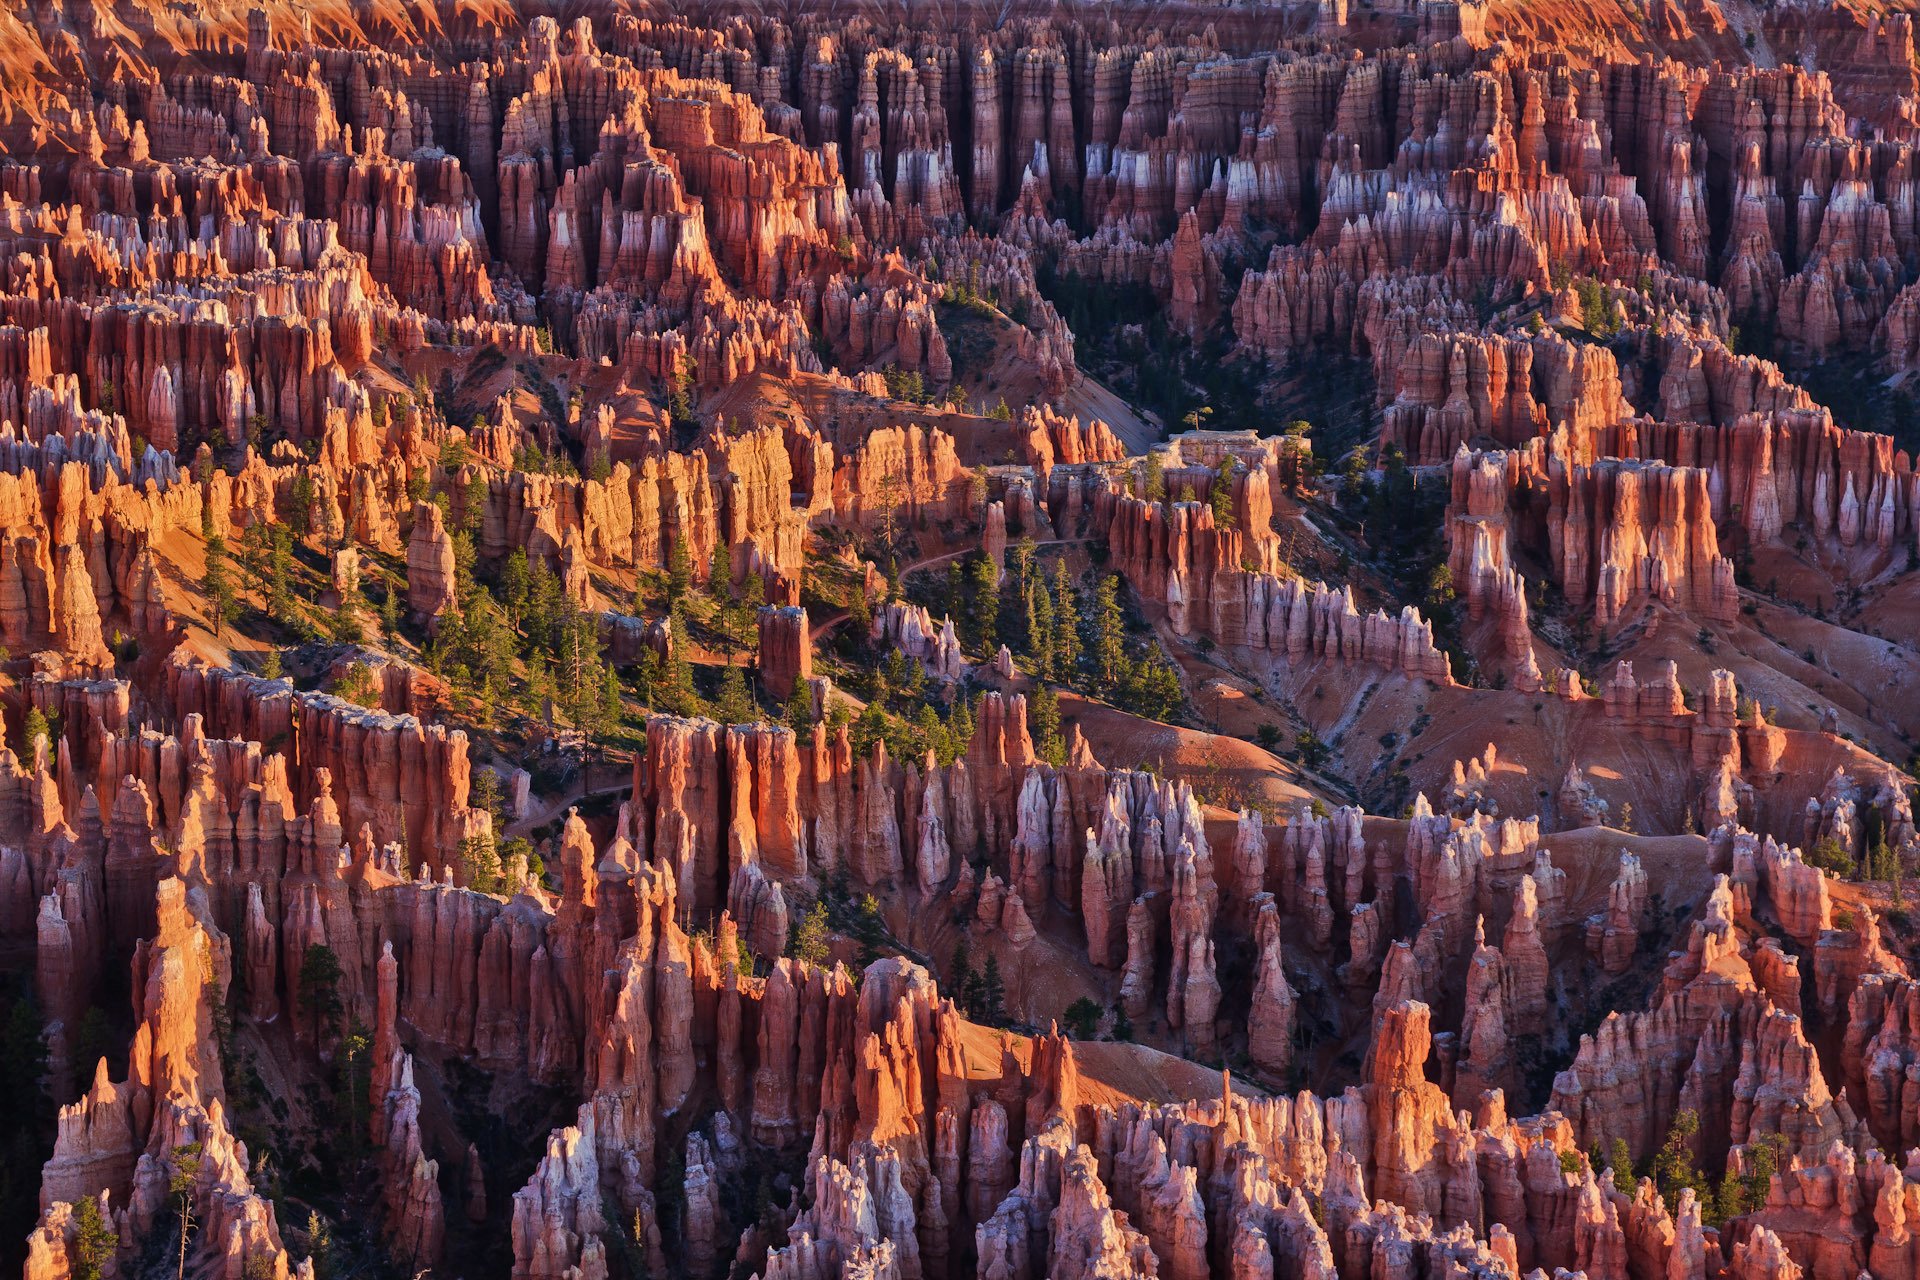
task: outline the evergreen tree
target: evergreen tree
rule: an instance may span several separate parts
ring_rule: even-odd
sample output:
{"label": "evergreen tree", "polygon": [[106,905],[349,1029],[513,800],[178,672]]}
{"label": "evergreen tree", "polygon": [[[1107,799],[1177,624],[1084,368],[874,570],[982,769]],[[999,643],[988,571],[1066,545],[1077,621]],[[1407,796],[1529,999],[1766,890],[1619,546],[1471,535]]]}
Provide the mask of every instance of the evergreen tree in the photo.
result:
{"label": "evergreen tree", "polygon": [[592,719],[599,695],[598,655],[594,621],[568,603],[555,628],[555,670],[561,703],[577,725]]}
{"label": "evergreen tree", "polygon": [[489,706],[509,687],[514,661],[514,639],[509,625],[490,598],[483,596],[467,615],[472,669],[481,686],[483,698]]}
{"label": "evergreen tree", "polygon": [[1222,465],[1217,469],[1209,492],[1209,499],[1216,527],[1224,529],[1233,529],[1237,527],[1237,519],[1235,511],[1233,478],[1235,469],[1231,461],[1223,461]]}
{"label": "evergreen tree", "polygon": [[967,601],[966,588],[966,572],[960,560],[957,559],[949,563],[946,581],[945,596],[945,612],[948,617],[958,620],[965,618]]}
{"label": "evergreen tree", "polygon": [[1064,558],[1054,562],[1051,587],[1048,595],[1052,612],[1052,665],[1058,678],[1071,682],[1075,677],[1082,652],[1077,600],[1078,592],[1071,579]]}
{"label": "evergreen tree", "polygon": [[334,683],[332,691],[333,695],[346,701],[369,707],[376,707],[379,702],[378,688],[372,670],[366,663],[357,661],[350,664],[347,669]]}
{"label": "evergreen tree", "polygon": [[22,755],[31,756],[35,749],[34,744],[42,738],[47,739],[50,750],[54,745],[49,719],[39,706],[30,706],[24,720],[22,732]]}
{"label": "evergreen tree", "polygon": [[237,617],[237,599],[230,580],[225,539],[216,535],[207,540],[205,551],[206,568],[203,586],[208,603],[210,624],[216,635],[232,623]]}
{"label": "evergreen tree", "polygon": [[1607,1161],[1615,1187],[1623,1194],[1631,1196],[1634,1192],[1636,1182],[1630,1150],[1625,1139],[1616,1137],[1610,1143]]}
{"label": "evergreen tree", "polygon": [[1037,754],[1043,760],[1058,767],[1066,764],[1066,747],[1061,731],[1061,717],[1057,698],[1050,687],[1041,682],[1030,694],[1027,701],[1028,723]]}
{"label": "evergreen tree", "polygon": [[1109,693],[1117,688],[1127,672],[1124,617],[1119,604],[1117,577],[1111,573],[1102,576],[1096,588],[1094,607],[1089,623],[1091,630],[1089,648],[1095,664],[1099,687]]}
{"label": "evergreen tree", "polygon": [[1043,681],[1060,678],[1061,673],[1058,669],[1055,611],[1049,590],[1043,579],[1036,575],[1027,590],[1029,605],[1030,629],[1029,652]]}
{"label": "evergreen tree", "polygon": [[198,1141],[173,1147],[170,1155],[169,1192],[175,1202],[178,1216],[179,1236],[177,1278],[183,1280],[184,1276],[189,1239],[195,1223],[192,1213],[193,1196],[200,1170],[202,1147]]}
{"label": "evergreen tree", "polygon": [[453,537],[453,596],[464,607],[470,605],[478,588],[474,582],[474,565],[480,554],[474,550],[474,537],[465,530],[459,530]]}
{"label": "evergreen tree", "polygon": [[[947,986],[959,997],[966,991],[973,975],[970,959],[970,946],[963,936],[955,946],[946,980]],[[963,998],[960,1002],[964,1011],[966,1006]]]}
{"label": "evergreen tree", "polygon": [[831,958],[831,933],[827,908],[823,901],[816,900],[800,919],[789,940],[788,951],[792,957],[818,967],[824,967]]}
{"label": "evergreen tree", "polygon": [[553,646],[554,641],[554,623],[567,609],[563,588],[543,558],[530,562],[528,600],[523,618],[528,649]]}
{"label": "evergreen tree", "polygon": [[265,579],[270,571],[272,530],[281,526],[270,526],[263,522],[254,522],[243,529],[240,541],[239,562],[249,574],[256,578]]}
{"label": "evergreen tree", "polygon": [[1156,645],[1136,663],[1124,663],[1125,673],[1115,695],[1116,701],[1126,709],[1149,719],[1167,720],[1178,710],[1184,698],[1178,675]]}
{"label": "evergreen tree", "polygon": [[528,714],[544,717],[546,709],[544,704],[552,695],[551,675],[543,654],[536,649],[526,657],[525,704]]}
{"label": "evergreen tree", "polygon": [[643,646],[639,660],[635,667],[634,684],[636,697],[642,706],[651,709],[660,705],[661,685],[663,674],[659,656],[649,643]]}
{"label": "evergreen tree", "polygon": [[501,791],[499,774],[492,768],[477,767],[472,770],[469,801],[470,807],[487,812],[490,816],[492,829],[498,831],[504,826],[504,798]]}
{"label": "evergreen tree", "polygon": [[602,663],[600,682],[599,707],[600,729],[603,751],[606,736],[619,727],[625,716],[622,690],[618,676],[611,662]]}
{"label": "evergreen tree", "polygon": [[30,991],[14,1000],[0,1029],[0,1087],[5,1087],[10,1106],[40,1099],[47,1064],[42,1022]]}
{"label": "evergreen tree", "polygon": [[529,603],[531,576],[529,562],[524,548],[515,548],[503,562],[500,573],[500,598],[505,608],[511,626],[516,630],[520,627]]}
{"label": "evergreen tree", "polygon": [[459,531],[472,540],[481,531],[483,514],[490,494],[490,480],[485,469],[478,469],[471,483],[464,485],[460,493],[459,514]]}
{"label": "evergreen tree", "polygon": [[100,1211],[98,1202],[92,1195],[82,1196],[74,1208],[75,1237],[70,1253],[72,1261],[71,1280],[101,1280],[106,1266],[113,1256],[118,1244],[117,1233],[107,1224]]}
{"label": "evergreen tree", "polygon": [[1653,1157],[1650,1172],[1661,1194],[1669,1204],[1676,1203],[1681,1189],[1692,1187],[1702,1203],[1703,1218],[1713,1218],[1710,1209],[1713,1193],[1705,1177],[1694,1167],[1691,1140],[1699,1131],[1698,1113],[1689,1108],[1676,1114],[1661,1150]]}
{"label": "evergreen tree", "polygon": [[752,698],[741,668],[729,663],[723,672],[720,684],[717,707],[718,717],[723,724],[744,724],[753,722],[757,717]]}
{"label": "evergreen tree", "polygon": [[974,558],[970,572],[971,586],[971,606],[966,623],[971,646],[991,657],[998,634],[999,599],[998,578],[995,567],[985,555]]}
{"label": "evergreen tree", "polygon": [[302,469],[297,474],[293,483],[289,517],[289,523],[294,533],[303,537],[311,533],[312,513],[316,498],[314,482],[308,471]]}
{"label": "evergreen tree", "polygon": [[479,893],[493,893],[499,891],[501,880],[501,866],[493,836],[489,833],[465,837],[459,842],[457,853],[467,886]]}
{"label": "evergreen tree", "polygon": [[785,722],[795,733],[797,743],[802,746],[811,746],[813,734],[813,700],[812,691],[805,682],[796,681],[794,691],[787,701],[784,711]]}
{"label": "evergreen tree", "polygon": [[981,973],[980,1009],[982,1021],[991,1026],[1004,1026],[1007,1020],[1004,1006],[1005,986],[995,954],[990,951]]}
{"label": "evergreen tree", "polygon": [[865,758],[871,751],[873,744],[885,738],[889,727],[886,715],[877,702],[868,702],[852,725],[850,736],[853,755],[857,759]]}
{"label": "evergreen tree", "polygon": [[1165,499],[1166,493],[1164,462],[1158,451],[1151,451],[1147,454],[1144,464],[1143,496],[1147,502],[1157,503]]}
{"label": "evergreen tree", "polygon": [[684,597],[691,585],[691,557],[685,536],[676,534],[673,538],[668,550],[668,598],[670,604]]}
{"label": "evergreen tree", "polygon": [[955,701],[948,718],[948,735],[956,757],[965,754],[971,744],[975,731],[975,719],[969,704],[963,697]]}
{"label": "evergreen tree", "polygon": [[268,612],[277,622],[290,623],[294,617],[294,607],[290,581],[292,569],[292,539],[285,526],[275,526],[271,530],[267,572],[268,588]]}
{"label": "evergreen tree", "polygon": [[298,1005],[301,1011],[313,1019],[316,1032],[329,1037],[336,1029],[344,1008],[339,989],[342,970],[336,953],[324,943],[310,943],[303,955],[298,984]]}
{"label": "evergreen tree", "polygon": [[1104,1012],[1100,1006],[1089,998],[1083,996],[1074,1001],[1065,1011],[1064,1016],[1071,1037],[1078,1040],[1093,1040],[1097,1034],[1099,1024]]}
{"label": "evergreen tree", "polygon": [[669,610],[669,655],[663,707],[674,714],[690,714],[697,706],[690,656],[690,639],[683,613],[677,601]]}
{"label": "evergreen tree", "polygon": [[915,721],[915,734],[920,752],[931,751],[944,763],[948,758],[950,750],[947,740],[947,728],[932,704],[922,700]]}
{"label": "evergreen tree", "polygon": [[1033,655],[1033,605],[1032,598],[1036,545],[1030,537],[1023,536],[1013,544],[1008,553],[1009,563],[1005,585],[1011,589],[1006,594],[1011,607],[1000,628],[1000,640],[1013,651]]}

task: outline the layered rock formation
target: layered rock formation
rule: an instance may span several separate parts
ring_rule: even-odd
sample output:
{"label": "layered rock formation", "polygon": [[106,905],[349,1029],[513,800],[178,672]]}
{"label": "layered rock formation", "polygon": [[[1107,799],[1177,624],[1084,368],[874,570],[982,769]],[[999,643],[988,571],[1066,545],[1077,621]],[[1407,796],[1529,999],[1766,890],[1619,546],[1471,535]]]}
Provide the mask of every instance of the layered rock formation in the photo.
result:
{"label": "layered rock formation", "polygon": [[[49,1113],[26,1276],[129,1276],[157,1256],[226,1280],[315,1274],[322,1209],[384,1266],[548,1280],[729,1272],[769,1277],[1832,1276],[1915,1274],[1920,1021],[1900,879],[1918,851],[1905,781],[1920,483],[1898,439],[1864,429],[1920,359],[1913,22],[1859,5],[1529,5],[1464,0],[1105,9],[534,14],[505,5],[94,9],[50,0],[10,25],[0,135],[0,962],[40,1032]],[[1026,557],[1119,576],[1131,619],[1093,618],[1094,639],[1156,652],[1187,702],[1177,726],[1132,715],[1125,682],[1051,649],[1074,698],[1043,693],[1027,600],[994,599]],[[1314,404],[1305,431],[1189,430],[1151,448],[1156,421],[1078,370],[1123,352],[1158,413]],[[1390,548],[1352,496],[1407,466],[1422,546]],[[717,665],[758,641],[743,724],[707,718]],[[857,668],[903,657],[915,707]],[[303,1142],[350,1124],[323,1162]]]}

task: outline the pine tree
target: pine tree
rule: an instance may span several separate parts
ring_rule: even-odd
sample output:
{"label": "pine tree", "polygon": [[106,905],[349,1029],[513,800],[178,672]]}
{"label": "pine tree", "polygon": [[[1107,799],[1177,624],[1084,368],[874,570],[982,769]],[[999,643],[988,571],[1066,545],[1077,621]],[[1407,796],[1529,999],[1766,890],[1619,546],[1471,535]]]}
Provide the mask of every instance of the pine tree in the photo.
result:
{"label": "pine tree", "polygon": [[1233,464],[1229,461],[1222,464],[1217,470],[1210,488],[1209,497],[1216,527],[1224,529],[1233,529],[1237,527],[1234,501]]}
{"label": "pine tree", "polygon": [[277,622],[288,623],[293,620],[294,608],[290,582],[292,567],[291,538],[285,526],[275,526],[271,531],[267,573],[268,587],[268,612]]}
{"label": "pine tree", "polygon": [[1059,767],[1066,763],[1066,748],[1061,732],[1061,717],[1057,698],[1050,687],[1041,682],[1030,694],[1027,701],[1028,724],[1034,743],[1036,752],[1042,760]]}
{"label": "pine tree", "polygon": [[482,597],[470,615],[472,622],[473,667],[483,686],[483,693],[490,704],[506,689],[511,681],[514,660],[514,640],[510,625],[500,614],[490,598]]}
{"label": "pine tree", "polygon": [[466,530],[459,530],[453,537],[453,596],[465,608],[472,606],[472,600],[480,588],[474,581],[474,566],[481,555],[474,548],[474,536]]}
{"label": "pine tree", "polygon": [[176,1203],[179,1225],[178,1280],[184,1280],[184,1276],[189,1238],[195,1224],[192,1213],[192,1202],[200,1168],[202,1147],[198,1141],[173,1147],[170,1156],[169,1191]]}
{"label": "pine tree", "polygon": [[1030,628],[1029,652],[1043,681],[1059,678],[1058,664],[1055,611],[1050,593],[1043,579],[1036,575],[1028,589]]}
{"label": "pine tree", "polygon": [[529,562],[524,548],[515,548],[504,561],[500,573],[500,598],[505,608],[511,626],[517,630],[521,624],[529,602],[531,576]]}
{"label": "pine tree", "polygon": [[980,1002],[982,1021],[991,1026],[1004,1026],[1007,1020],[1004,1006],[1005,986],[995,954],[990,951],[981,974],[981,989]]}
{"label": "pine tree", "polygon": [[719,718],[723,724],[746,724],[758,719],[741,667],[730,664],[724,670],[720,684],[717,709]]}
{"label": "pine tree", "polygon": [[635,694],[641,706],[650,709],[660,705],[661,685],[663,674],[658,654],[650,644],[644,646],[635,668],[634,683]]}
{"label": "pine tree", "polygon": [[548,666],[542,653],[536,650],[527,656],[525,664],[525,706],[529,715],[544,716],[546,710],[543,704],[551,695],[551,678]]}
{"label": "pine tree", "polygon": [[303,954],[298,986],[298,1008],[312,1019],[317,1033],[328,1035],[335,1031],[344,1007],[339,991],[342,970],[336,953],[327,945],[318,942],[309,944]]}
{"label": "pine tree", "polygon": [[504,825],[504,800],[500,787],[499,775],[493,768],[479,767],[472,771],[469,800],[469,807],[487,812],[491,819],[491,827],[497,831]]}
{"label": "pine tree", "polygon": [[39,706],[31,706],[28,711],[24,720],[22,735],[23,754],[31,756],[35,749],[34,744],[41,739],[47,739],[51,748],[52,734],[48,718]]}
{"label": "pine tree", "polygon": [[74,1208],[73,1218],[76,1232],[70,1255],[72,1259],[71,1280],[101,1280],[105,1267],[117,1248],[117,1235],[104,1219],[100,1211],[98,1202],[92,1195],[82,1196]]}
{"label": "pine tree", "polygon": [[602,663],[600,682],[600,732],[604,751],[605,737],[620,725],[624,718],[623,692],[616,672],[611,662]]}
{"label": "pine tree", "polygon": [[311,532],[312,513],[316,497],[314,483],[310,474],[304,468],[296,476],[293,484],[289,520],[293,532],[303,537]]}
{"label": "pine tree", "polygon": [[1080,624],[1077,605],[1077,592],[1063,560],[1055,560],[1049,597],[1053,616],[1052,641],[1052,665],[1059,679],[1071,682],[1076,675],[1082,651],[1079,630]]}
{"label": "pine tree", "polygon": [[964,936],[955,946],[946,977],[946,985],[960,1011],[967,1016],[972,1017],[971,989],[977,981],[971,965],[969,945]]}
{"label": "pine tree", "polygon": [[690,639],[683,613],[677,601],[669,610],[669,650],[665,697],[662,701],[665,708],[674,714],[690,714],[697,705],[690,656]]}
{"label": "pine tree", "polygon": [[465,837],[459,843],[457,852],[467,887],[481,893],[493,893],[499,890],[501,879],[501,866],[493,835],[488,833]]}
{"label": "pine tree", "polygon": [[43,1024],[32,995],[29,991],[14,1000],[0,1029],[0,1084],[10,1105],[20,1107],[22,1115],[30,1115],[43,1099],[47,1057]]}
{"label": "pine tree", "polygon": [[1614,1185],[1621,1193],[1629,1196],[1633,1194],[1636,1182],[1630,1150],[1625,1139],[1616,1137],[1610,1144],[1607,1162],[1611,1170]]}
{"label": "pine tree", "polygon": [[595,624],[591,619],[568,603],[555,628],[556,654],[556,671],[561,701],[576,724],[591,719],[599,694],[598,681],[598,653],[594,634]]}
{"label": "pine tree", "polygon": [[998,634],[999,598],[997,575],[994,565],[983,555],[974,560],[970,571],[971,585],[971,605],[967,626],[972,647],[990,656]]}
{"label": "pine tree", "polygon": [[1001,630],[1001,640],[1013,650],[1028,654],[1033,654],[1033,603],[1032,592],[1035,565],[1036,545],[1030,537],[1022,536],[1009,550],[1010,565],[1007,574],[1012,606]]}
{"label": "pine tree", "polygon": [[1166,490],[1163,458],[1155,451],[1147,454],[1144,464],[1143,498],[1150,503],[1158,503],[1166,497]]}
{"label": "pine tree", "polygon": [[813,735],[813,698],[811,689],[806,683],[796,681],[794,691],[787,701],[784,711],[785,722],[795,733],[798,746],[811,746]]}
{"label": "pine tree", "polygon": [[850,732],[850,741],[854,758],[861,759],[869,755],[875,742],[882,740],[886,737],[888,726],[887,716],[877,702],[868,702],[852,725]]}
{"label": "pine tree", "polygon": [[946,726],[931,703],[923,700],[915,719],[915,730],[921,751],[931,751],[943,762],[947,759],[949,752]]}
{"label": "pine tree", "polygon": [[957,559],[949,563],[946,582],[945,597],[945,612],[947,616],[958,620],[966,615],[966,573],[961,562]]}
{"label": "pine tree", "polygon": [[1119,604],[1117,578],[1111,573],[1101,578],[1097,587],[1093,613],[1090,620],[1091,634],[1090,648],[1095,664],[1101,690],[1111,693],[1126,675],[1125,621]]}
{"label": "pine tree", "polygon": [[217,534],[207,540],[205,551],[206,570],[203,585],[209,608],[209,621],[216,635],[227,627],[237,616],[237,603],[235,593],[229,578],[225,540]]}
{"label": "pine tree", "polygon": [[948,718],[948,734],[956,756],[965,754],[971,744],[975,731],[975,718],[969,704],[963,697],[955,701]]}
{"label": "pine tree", "polygon": [[824,967],[831,958],[831,933],[827,909],[824,902],[816,900],[799,921],[789,941],[788,949],[791,956],[811,965]]}
{"label": "pine tree", "polygon": [[1695,1169],[1690,1141],[1699,1131],[1698,1114],[1691,1109],[1684,1109],[1675,1116],[1663,1146],[1653,1159],[1650,1172],[1659,1190],[1668,1203],[1675,1203],[1681,1190],[1690,1186],[1703,1201],[1703,1217],[1711,1216],[1705,1206],[1712,1201],[1712,1190],[1705,1177]]}

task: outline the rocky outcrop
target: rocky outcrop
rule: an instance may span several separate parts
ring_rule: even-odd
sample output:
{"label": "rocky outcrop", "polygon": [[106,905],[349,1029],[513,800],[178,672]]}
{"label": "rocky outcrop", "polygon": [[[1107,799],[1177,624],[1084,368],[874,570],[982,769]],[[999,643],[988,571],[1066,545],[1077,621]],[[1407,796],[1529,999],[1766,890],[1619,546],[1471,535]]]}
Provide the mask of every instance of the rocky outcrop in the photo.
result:
{"label": "rocky outcrop", "polygon": [[411,611],[420,618],[431,623],[455,603],[455,555],[452,541],[439,508],[429,503],[421,503],[414,508],[414,526],[407,553],[408,600]]}
{"label": "rocky outcrop", "polygon": [[769,695],[783,701],[792,698],[796,689],[803,687],[812,677],[812,644],[807,614],[803,607],[762,607],[758,616],[759,634],[758,662],[762,681]]}

